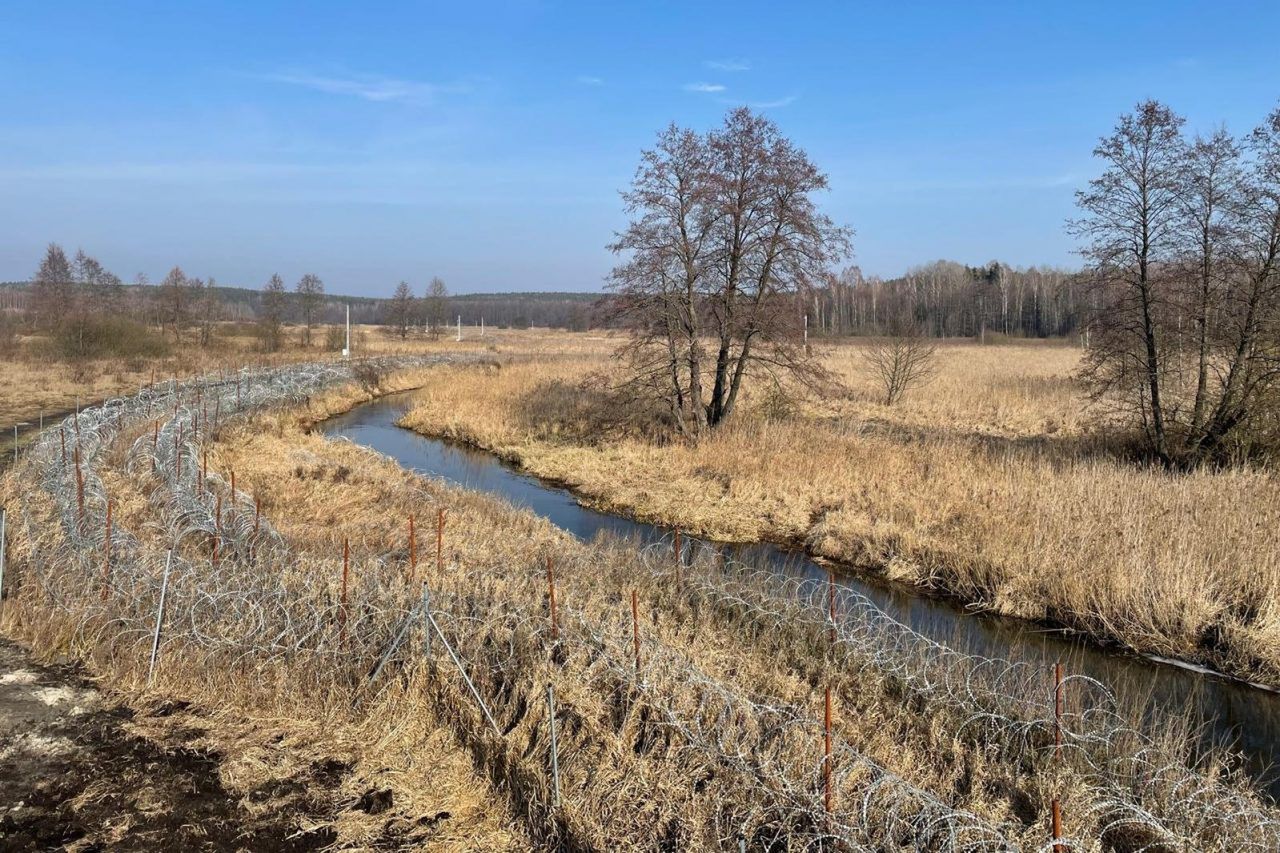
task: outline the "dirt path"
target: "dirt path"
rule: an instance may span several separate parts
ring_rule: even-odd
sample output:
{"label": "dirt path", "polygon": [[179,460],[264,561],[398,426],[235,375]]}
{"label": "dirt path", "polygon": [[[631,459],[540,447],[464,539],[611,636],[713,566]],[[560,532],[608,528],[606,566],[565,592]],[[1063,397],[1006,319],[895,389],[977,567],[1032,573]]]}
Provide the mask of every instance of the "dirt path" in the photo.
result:
{"label": "dirt path", "polygon": [[308,833],[297,830],[297,813],[287,811],[252,816],[219,783],[217,756],[178,745],[162,745],[126,731],[135,714],[95,689],[72,666],[38,666],[24,648],[0,638],[0,850],[17,851],[126,849],[131,850],[289,851],[318,849],[332,842],[330,830]]}

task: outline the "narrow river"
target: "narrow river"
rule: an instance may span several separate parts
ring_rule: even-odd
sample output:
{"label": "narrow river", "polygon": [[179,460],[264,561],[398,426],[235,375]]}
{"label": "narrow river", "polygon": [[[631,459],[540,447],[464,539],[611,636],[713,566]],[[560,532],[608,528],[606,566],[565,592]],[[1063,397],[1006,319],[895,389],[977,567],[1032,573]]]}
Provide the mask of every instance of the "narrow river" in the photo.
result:
{"label": "narrow river", "polygon": [[[1236,681],[1110,649],[1018,620],[971,612],[956,603],[917,595],[905,587],[879,583],[858,574],[837,575],[837,582],[875,601],[888,614],[934,640],[968,653],[1050,665],[1061,659],[1070,672],[1088,675],[1108,685],[1123,703],[1136,702],[1161,712],[1187,707],[1205,721],[1205,742],[1231,745],[1246,755],[1250,771],[1279,800],[1280,780],[1274,770],[1280,763],[1280,694]],[[509,466],[491,454],[422,436],[395,425],[412,400],[413,392],[404,392],[367,403],[320,425],[326,435],[346,438],[394,459],[409,471],[445,479],[469,489],[490,494],[527,508],[584,541],[603,533],[630,538],[644,544],[671,539],[671,530],[581,506],[567,489],[544,483]],[[827,571],[799,551],[769,544],[728,545],[736,558],[747,564],[775,567],[776,571],[826,576]]]}

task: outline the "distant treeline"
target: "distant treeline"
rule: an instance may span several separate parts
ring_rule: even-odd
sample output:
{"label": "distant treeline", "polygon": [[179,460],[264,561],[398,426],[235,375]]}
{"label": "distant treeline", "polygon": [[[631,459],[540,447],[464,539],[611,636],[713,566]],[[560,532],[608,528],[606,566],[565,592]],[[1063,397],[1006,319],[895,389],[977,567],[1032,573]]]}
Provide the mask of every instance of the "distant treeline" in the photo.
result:
{"label": "distant treeline", "polygon": [[812,333],[841,335],[880,334],[897,319],[908,315],[932,337],[982,337],[994,333],[1025,338],[1074,335],[1082,326],[1084,290],[1079,274],[1048,267],[1016,269],[995,261],[977,268],[952,261],[941,260],[911,269],[904,276],[888,279],[864,277],[856,266],[832,276],[811,290],[806,307]]}
{"label": "distant treeline", "polygon": [[[811,335],[878,335],[906,314],[932,337],[984,337],[991,334],[1022,337],[1070,336],[1082,329],[1086,291],[1079,273],[1048,267],[1014,268],[996,261],[980,267],[940,260],[914,268],[896,278],[866,277],[856,266],[826,277],[803,292],[796,309],[807,315]],[[170,276],[156,286],[142,279],[128,285],[104,272],[105,281],[74,283],[84,277],[71,262],[66,287],[38,298],[34,282],[0,282],[0,315],[27,317],[35,323],[43,302],[46,315],[59,302],[94,303],[94,312],[117,313],[161,330],[206,323],[211,319],[259,323],[274,314],[277,323],[328,325],[343,323],[349,306],[353,324],[398,326],[406,309],[394,297],[338,296],[321,292],[303,296],[287,286],[275,298],[266,290],[218,285],[214,282]],[[611,324],[611,315],[600,293],[554,292],[445,295],[428,309],[429,296],[416,297],[413,327],[427,327],[430,313],[444,326],[485,324],[495,328],[557,328],[580,331]],[[76,289],[84,293],[84,300],[69,299]]]}

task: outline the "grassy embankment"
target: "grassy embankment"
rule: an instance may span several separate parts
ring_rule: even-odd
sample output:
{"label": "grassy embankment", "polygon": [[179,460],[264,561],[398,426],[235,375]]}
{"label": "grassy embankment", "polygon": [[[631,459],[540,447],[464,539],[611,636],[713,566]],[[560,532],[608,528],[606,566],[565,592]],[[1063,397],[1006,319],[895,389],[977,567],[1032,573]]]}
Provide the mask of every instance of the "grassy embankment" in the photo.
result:
{"label": "grassy embankment", "polygon": [[1280,683],[1280,484],[1274,471],[1238,470],[1172,475],[1134,465],[1109,453],[1107,437],[1091,431],[1083,393],[1072,378],[1080,350],[1057,344],[946,345],[937,378],[892,409],[879,404],[854,344],[824,347],[822,357],[853,389],[849,398],[812,401],[782,420],[763,417],[761,402],[750,400],[735,421],[698,444],[657,444],[626,435],[602,440],[590,434],[593,414],[575,387],[589,372],[607,367],[605,341],[591,345],[575,336],[576,358],[444,371],[426,388],[403,424],[424,433],[464,441],[497,453],[536,475],[567,483],[593,505],[722,539],[798,541],[814,553],[1006,614],[1067,625],[1088,635],[1148,652],[1196,661],[1248,678]]}

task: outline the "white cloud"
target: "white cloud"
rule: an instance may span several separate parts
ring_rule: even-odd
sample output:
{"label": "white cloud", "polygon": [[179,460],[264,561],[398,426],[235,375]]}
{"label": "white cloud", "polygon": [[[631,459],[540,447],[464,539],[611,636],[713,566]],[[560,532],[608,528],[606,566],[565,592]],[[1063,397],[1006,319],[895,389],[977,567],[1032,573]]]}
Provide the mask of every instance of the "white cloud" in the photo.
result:
{"label": "white cloud", "polygon": [[703,93],[718,93],[726,90],[725,85],[702,82],[685,84],[684,91]]}
{"label": "white cloud", "polygon": [[744,60],[728,59],[730,60],[709,60],[704,62],[705,66],[714,70],[725,72],[744,72],[750,70],[750,64]]}
{"label": "white cloud", "polygon": [[604,81],[602,78],[595,76],[583,75],[576,78],[576,82],[583,85],[592,86],[598,86],[603,85]]}
{"label": "white cloud", "polygon": [[766,101],[749,102],[749,106],[756,109],[761,109],[780,108],[788,106],[797,100],[798,96],[792,95],[777,99]]}
{"label": "white cloud", "polygon": [[457,84],[440,84],[403,80],[375,75],[326,76],[307,73],[276,73],[262,76],[268,81],[298,86],[330,94],[354,96],[372,102],[415,101],[428,101],[441,94],[455,93],[467,91],[467,87]]}

